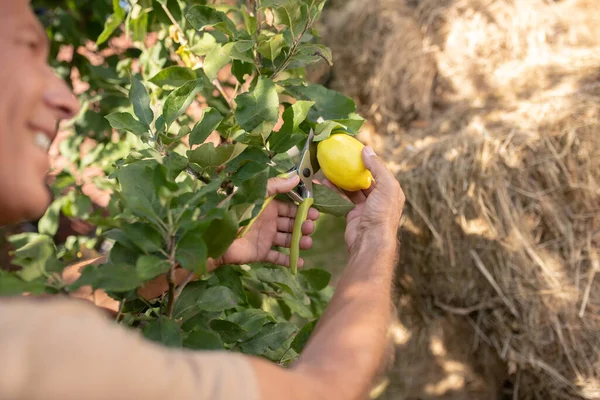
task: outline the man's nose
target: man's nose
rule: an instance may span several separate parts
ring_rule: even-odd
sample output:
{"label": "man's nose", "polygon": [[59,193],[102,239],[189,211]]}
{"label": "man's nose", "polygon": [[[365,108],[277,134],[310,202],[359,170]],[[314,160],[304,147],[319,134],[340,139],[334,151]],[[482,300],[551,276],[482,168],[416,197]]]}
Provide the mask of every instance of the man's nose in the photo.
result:
{"label": "man's nose", "polygon": [[80,106],[78,101],[64,81],[52,73],[52,76],[44,94],[44,100],[46,105],[50,107],[58,120],[67,120],[73,118],[78,113]]}

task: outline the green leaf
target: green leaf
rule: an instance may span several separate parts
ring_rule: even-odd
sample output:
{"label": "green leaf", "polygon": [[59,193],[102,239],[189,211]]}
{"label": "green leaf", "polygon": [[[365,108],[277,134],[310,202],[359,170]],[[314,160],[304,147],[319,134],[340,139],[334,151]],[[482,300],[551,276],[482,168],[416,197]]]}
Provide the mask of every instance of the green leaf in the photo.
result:
{"label": "green leaf", "polygon": [[339,123],[345,126],[347,133],[352,134],[357,134],[365,121],[366,120],[359,115],[355,113],[351,113],[348,118],[340,119],[335,120],[335,122]]}
{"label": "green leaf", "polygon": [[267,267],[263,267],[256,271],[256,276],[260,281],[273,284],[293,296],[303,299],[304,297],[304,292],[297,280],[291,273],[288,268],[278,267],[271,268]]}
{"label": "green leaf", "polygon": [[43,293],[45,288],[44,279],[39,279],[27,282],[19,278],[14,274],[0,269],[0,296],[16,296],[25,293],[30,293],[33,295],[39,295]]}
{"label": "green leaf", "polygon": [[322,290],[328,285],[331,278],[331,273],[322,269],[313,268],[309,269],[304,269],[300,270],[300,274],[308,281],[313,290],[318,291]]}
{"label": "green leaf", "polygon": [[203,83],[202,79],[198,79],[186,83],[171,93],[165,100],[163,111],[163,116],[167,127],[171,125],[176,119],[184,113],[200,91],[203,89]]}
{"label": "green leaf", "polygon": [[247,297],[243,287],[242,281],[240,276],[238,272],[231,266],[222,266],[214,271],[215,276],[219,279],[220,285],[227,287],[232,291],[235,296],[238,303],[247,303]]}
{"label": "green leaf", "polygon": [[153,112],[150,106],[150,98],[146,89],[137,76],[132,77],[131,88],[129,94],[129,99],[133,106],[134,112],[141,123],[145,125],[147,129],[148,129],[154,118]]}
{"label": "green leaf", "polygon": [[176,302],[173,315],[174,319],[186,322],[197,315],[202,311],[198,308],[197,304],[199,296],[206,290],[207,283],[204,281],[196,281],[194,282],[190,282],[184,289]]}
{"label": "green leaf", "polygon": [[235,45],[234,41],[221,46],[220,44],[207,53],[204,62],[203,70],[207,76],[211,81],[217,78],[218,72],[226,65],[230,63],[231,59],[231,54]]}
{"label": "green leaf", "polygon": [[318,321],[314,320],[304,325],[294,338],[291,344],[291,348],[295,351],[300,354],[303,350],[311,335]]}
{"label": "green leaf", "polygon": [[227,310],[233,308],[238,304],[233,293],[229,288],[222,286],[215,286],[207,289],[202,292],[199,297],[197,303],[198,308],[203,311],[209,311],[214,312]]}
{"label": "green leaf", "polygon": [[110,250],[107,261],[111,263],[135,265],[137,259],[141,254],[141,252],[137,251],[137,248],[129,248],[124,245],[120,243],[115,243]]}
{"label": "green leaf", "polygon": [[258,47],[258,52],[264,57],[271,60],[275,60],[281,53],[282,49],[286,46],[286,42],[282,34],[276,34],[260,44]]}
{"label": "green leaf", "polygon": [[165,316],[161,316],[158,320],[152,321],[145,326],[143,330],[143,335],[148,339],[162,344],[168,347],[175,347],[177,348],[182,346],[182,337],[180,327],[175,321],[170,319]]}
{"label": "green leaf", "polygon": [[209,136],[219,125],[223,119],[222,115],[215,109],[208,107],[203,110],[203,114],[202,118],[193,128],[189,139],[190,145],[192,145],[204,143]]}
{"label": "green leaf", "polygon": [[207,54],[217,46],[217,42],[214,36],[209,32],[204,32],[199,35],[200,36],[194,44],[188,49],[193,53],[200,56],[203,56]]}
{"label": "green leaf", "polygon": [[284,123],[278,132],[275,132],[270,135],[269,140],[270,149],[277,153],[281,153],[285,152],[302,141],[302,139],[306,138],[306,134],[302,133],[299,129],[299,125],[306,119],[310,109],[315,103],[311,101],[304,101],[300,100],[291,106],[286,108],[282,116]]}
{"label": "green leaf", "polygon": [[175,152],[170,151],[164,158],[163,162],[168,171],[167,179],[174,181],[177,176],[187,167],[189,162],[187,157],[181,155]]}
{"label": "green leaf", "polygon": [[105,42],[120,25],[122,21],[122,17],[120,17],[120,13],[112,13],[106,20],[104,25],[104,29],[97,39],[96,44],[97,46]]}
{"label": "green leaf", "polygon": [[321,212],[338,216],[346,216],[355,206],[354,204],[344,198],[337,192],[323,185],[313,184],[314,198],[315,200],[313,206],[315,208]]}
{"label": "green leaf", "polygon": [[314,317],[313,313],[310,307],[310,302],[307,296],[303,301],[293,296],[288,293],[283,293],[281,300],[285,303],[292,313],[294,313],[301,317],[306,319],[310,319]]}
{"label": "green leaf", "polygon": [[133,133],[140,137],[144,137],[148,135],[148,128],[143,124],[134,118],[130,113],[122,112],[113,112],[105,117],[113,128],[117,130],[125,130]]}
{"label": "green leaf", "polygon": [[231,58],[233,59],[242,61],[247,63],[254,64],[255,60],[254,60],[252,52],[250,50],[254,47],[254,42],[251,40],[241,40],[236,42],[231,52]]}
{"label": "green leaf", "polygon": [[249,63],[245,63],[239,60],[234,60],[232,63],[232,73],[241,84],[245,83],[245,76],[251,76],[254,69],[254,65]]}
{"label": "green leaf", "polygon": [[275,322],[274,317],[262,310],[250,308],[237,312],[226,317],[227,320],[235,323],[242,327],[247,333],[244,339],[248,339],[256,334],[267,323]]}
{"label": "green leaf", "polygon": [[312,56],[316,56],[324,60],[331,66],[333,65],[333,60],[331,50],[327,47],[323,45],[316,44],[310,43],[304,43],[299,46],[298,50],[300,54],[303,54]]}
{"label": "green leaf", "polygon": [[247,354],[258,355],[263,355],[269,350],[278,350],[297,330],[296,326],[290,323],[280,323],[278,324],[270,324],[263,327],[259,332],[259,333],[250,339],[240,344],[240,347],[243,352]]}
{"label": "green leaf", "polygon": [[168,261],[155,256],[149,255],[151,256],[142,255],[144,256],[139,257],[136,264],[136,271],[140,279],[145,281],[150,280],[156,277],[169,271],[170,265]]}
{"label": "green leaf", "polygon": [[307,22],[302,15],[301,7],[299,7],[296,1],[288,1],[288,2],[274,9],[277,24],[282,24],[287,26],[294,37],[298,37],[303,30]]}
{"label": "green leaf", "polygon": [[[244,205],[252,208],[252,214],[247,218],[252,218],[256,216],[260,210],[265,199],[267,191],[267,182],[269,177],[268,173],[268,169],[263,166],[264,170],[260,173],[255,175],[253,179],[242,183],[232,198],[231,203],[233,205]],[[238,214],[238,220],[242,216]]]}
{"label": "green leaf", "polygon": [[206,244],[208,251],[208,256],[212,258],[218,258],[227,250],[236,237],[238,230],[238,226],[237,221],[232,218],[232,216],[223,209],[214,209],[210,212],[221,214],[221,218],[212,220],[208,226],[203,236],[203,239]]}
{"label": "green leaf", "polygon": [[160,216],[164,211],[160,203],[154,183],[155,170],[157,166],[156,162],[152,160],[147,160],[134,163],[121,168],[114,173],[121,187],[121,196],[126,206],[137,215],[147,218],[156,223],[161,220]]}
{"label": "green leaf", "polygon": [[99,279],[97,283],[97,287],[110,291],[119,292],[126,292],[137,288],[142,283],[134,267],[126,264],[116,263],[108,263],[100,266],[98,269],[99,275]]}
{"label": "green leaf", "polygon": [[324,121],[326,122],[319,123],[315,129],[315,135],[313,140],[316,142],[321,141],[328,138],[334,130],[340,129],[346,131],[347,127],[335,121]]}
{"label": "green leaf", "polygon": [[53,237],[57,232],[59,224],[59,218],[62,207],[64,203],[64,197],[60,197],[56,200],[49,206],[44,215],[38,222],[38,232],[41,234]]}
{"label": "green leaf", "polygon": [[23,281],[30,282],[46,274],[47,268],[55,259],[55,248],[53,240],[50,237],[42,235],[35,235],[29,237],[28,241],[20,246],[16,246],[16,240],[19,240],[19,236],[9,238],[9,240],[17,249],[14,254],[14,258],[12,264],[23,267],[17,274]]}
{"label": "green leaf", "polygon": [[240,144],[224,145],[220,145],[216,147],[211,143],[206,143],[193,150],[187,152],[188,159],[192,162],[197,164],[201,167],[216,167],[228,162],[239,155],[246,149],[246,145]]}
{"label": "green leaf", "polygon": [[180,263],[182,267],[201,275],[206,272],[206,264],[208,256],[208,249],[203,240],[204,227],[200,230],[193,230],[186,233],[177,243],[176,256],[176,260]]}
{"label": "green leaf", "polygon": [[254,91],[240,95],[235,99],[237,106],[235,113],[235,117],[240,127],[249,132],[250,132],[264,123],[270,124],[271,129],[277,123],[279,116],[279,98],[275,86],[271,80],[263,77],[260,77]]}
{"label": "green leaf", "polygon": [[324,120],[337,120],[347,118],[356,111],[356,105],[353,100],[338,92],[326,88],[320,85],[314,84],[309,84],[306,86],[289,86],[285,88],[287,92],[298,99],[310,100],[315,102],[315,104],[309,113],[308,118],[315,123],[321,116]]}
{"label": "green leaf", "polygon": [[298,48],[297,52],[291,58],[289,63],[286,67],[286,69],[292,69],[301,68],[314,63],[324,60],[330,65],[333,65],[331,50],[325,46],[308,43],[303,43]]}
{"label": "green leaf", "polygon": [[197,30],[201,30],[213,26],[218,30],[231,36],[235,36],[236,27],[234,23],[228,18],[226,14],[211,7],[204,5],[194,5],[187,10],[185,17],[192,27]]}
{"label": "green leaf", "polygon": [[162,70],[152,77],[149,81],[154,84],[160,87],[170,86],[171,87],[179,87],[183,85],[188,82],[196,79],[196,74],[190,69],[185,67],[177,66],[172,66]]}
{"label": "green leaf", "polygon": [[122,230],[126,237],[140,249],[148,253],[152,253],[160,251],[164,246],[164,240],[160,233],[149,224],[138,222],[134,223],[127,223],[123,224]]}
{"label": "green leaf", "polygon": [[148,25],[149,15],[150,11],[148,9],[144,10],[142,9],[141,5],[137,4],[133,6],[133,10],[130,15],[131,15],[128,26],[131,33],[132,41],[137,42],[144,42],[147,36]]}
{"label": "green leaf", "polygon": [[258,23],[256,17],[251,15],[244,9],[241,10],[243,16],[244,22],[244,26],[245,28],[247,33],[251,35],[254,35],[257,30]]}
{"label": "green leaf", "polygon": [[217,319],[210,322],[210,327],[213,331],[217,332],[224,342],[228,343],[232,343],[242,339],[247,333],[241,326],[233,322],[226,320],[221,320]]}
{"label": "green leaf", "polygon": [[113,12],[117,17],[122,19],[125,18],[126,14],[125,10],[120,6],[120,0],[114,0],[112,1],[113,7]]}
{"label": "green leaf", "polygon": [[224,348],[224,344],[222,340],[219,335],[213,332],[205,330],[195,330],[188,334],[182,345],[186,348],[197,350],[221,350]]}

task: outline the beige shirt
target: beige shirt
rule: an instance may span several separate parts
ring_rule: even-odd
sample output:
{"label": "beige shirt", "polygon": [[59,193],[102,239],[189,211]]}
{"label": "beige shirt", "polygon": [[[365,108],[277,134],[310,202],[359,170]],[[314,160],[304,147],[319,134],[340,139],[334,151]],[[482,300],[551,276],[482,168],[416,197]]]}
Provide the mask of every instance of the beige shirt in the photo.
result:
{"label": "beige shirt", "polygon": [[15,298],[0,300],[0,399],[27,400],[46,399],[50,400],[91,399],[164,400],[168,399],[225,400],[240,399],[259,400],[258,383],[251,365],[242,355],[223,351],[201,352],[167,349],[142,338],[139,333],[111,322],[101,311],[78,300],[70,299],[52,299]]}

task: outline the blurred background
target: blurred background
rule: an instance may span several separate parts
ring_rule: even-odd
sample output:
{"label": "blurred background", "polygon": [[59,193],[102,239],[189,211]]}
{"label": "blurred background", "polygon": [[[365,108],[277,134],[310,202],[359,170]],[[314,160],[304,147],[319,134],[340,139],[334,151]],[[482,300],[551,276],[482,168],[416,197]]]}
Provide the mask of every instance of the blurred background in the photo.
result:
{"label": "blurred background", "polygon": [[[324,41],[333,50],[334,66],[324,63],[310,70],[310,79],[352,96],[368,121],[359,137],[384,158],[403,186],[407,199],[401,234],[401,253],[397,275],[397,318],[390,330],[390,357],[370,397],[385,399],[600,399],[600,294],[596,273],[600,268],[598,249],[600,226],[600,4],[593,0],[328,0],[327,10],[318,28]],[[70,163],[78,162],[78,191],[62,214],[56,241],[68,242],[73,260],[89,257],[93,252],[83,239],[67,239],[76,235],[94,240],[93,215],[79,212],[92,203],[98,212],[108,205],[108,193],[93,180],[101,171],[94,154],[99,135],[108,129],[102,110],[91,94],[100,81],[113,79],[102,66],[112,62],[110,51],[127,47],[122,38],[111,39],[110,49],[98,52],[89,40],[98,36],[111,9],[110,1],[73,2],[34,2],[51,35],[53,67],[72,85],[85,107],[81,118],[61,134],[52,149],[55,170],[51,181],[55,186],[68,177],[60,172]],[[308,265],[329,269],[338,278],[347,260],[343,239],[344,219],[327,216],[319,221],[314,238],[315,247],[304,256]],[[9,264],[8,245],[0,240],[0,265]],[[34,222],[7,229],[3,233],[38,229]],[[120,149],[104,149],[103,159],[118,159]]]}

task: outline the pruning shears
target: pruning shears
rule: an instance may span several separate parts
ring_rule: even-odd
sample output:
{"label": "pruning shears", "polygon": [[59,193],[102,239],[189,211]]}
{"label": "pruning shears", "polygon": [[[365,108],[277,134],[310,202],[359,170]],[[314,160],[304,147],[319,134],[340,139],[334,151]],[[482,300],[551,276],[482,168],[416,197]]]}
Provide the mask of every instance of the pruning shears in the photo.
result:
{"label": "pruning shears", "polygon": [[[302,237],[302,225],[306,221],[310,207],[314,204],[313,183],[314,176],[320,169],[317,158],[317,145],[314,141],[314,132],[311,128],[308,138],[300,155],[300,162],[281,176],[290,176],[296,172],[300,178],[300,182],[295,189],[287,193],[288,197],[298,205],[298,209],[296,215],[292,234],[292,238],[290,248],[290,267],[292,274],[296,274],[297,272],[300,249],[300,241]],[[238,234],[238,238],[244,236],[248,231],[254,222],[273,199],[276,196],[271,196],[265,200],[260,213]]]}
{"label": "pruning shears", "polygon": [[292,274],[296,274],[298,265],[300,246],[300,241],[302,237],[302,224],[306,221],[310,208],[314,202],[313,183],[314,175],[319,171],[319,165],[317,159],[317,144],[313,141],[315,132],[311,129],[309,136],[301,154],[300,162],[287,173],[297,172],[300,178],[300,182],[295,189],[287,194],[294,202],[298,204],[298,208],[294,224],[290,249],[290,267]]}

